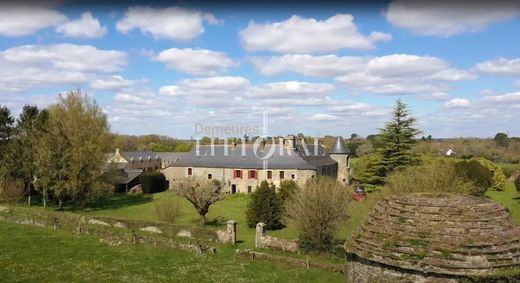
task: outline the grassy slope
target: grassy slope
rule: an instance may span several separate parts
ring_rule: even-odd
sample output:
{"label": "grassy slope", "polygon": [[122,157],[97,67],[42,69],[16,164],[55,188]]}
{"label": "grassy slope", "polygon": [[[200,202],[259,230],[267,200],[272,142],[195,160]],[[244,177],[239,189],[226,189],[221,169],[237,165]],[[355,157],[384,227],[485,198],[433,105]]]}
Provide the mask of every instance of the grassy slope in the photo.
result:
{"label": "grassy slope", "polygon": [[342,274],[310,270],[294,269],[268,263],[236,260],[233,255],[233,248],[219,250],[217,255],[199,255],[162,248],[138,245],[126,245],[114,247],[103,244],[93,237],[72,235],[42,228],[21,226],[16,224],[0,223],[0,273],[2,282],[42,282],[46,281],[61,282],[214,282],[343,282]]}
{"label": "grassy slope", "polygon": [[[178,200],[181,206],[182,216],[178,219],[177,223],[181,225],[185,225],[189,226],[198,225],[198,214],[190,203],[184,199],[174,195],[171,191],[150,195],[117,195],[110,199],[102,203],[98,204],[96,208],[77,211],[78,212],[94,216],[102,216],[143,220],[158,221],[154,211],[154,202],[167,198],[173,198]],[[250,247],[254,246],[255,229],[247,226],[245,218],[245,212],[249,199],[249,195],[245,194],[234,194],[211,206],[208,215],[209,227],[216,229],[224,229],[227,220],[232,219],[237,221],[238,241],[241,241],[240,247]],[[361,222],[369,211],[375,204],[374,198],[370,194],[368,200],[364,202],[351,202],[349,205],[349,218],[343,226],[338,236],[339,239],[346,239]],[[298,233],[294,229],[289,227],[275,231],[269,231],[268,235],[286,239],[297,239]]]}
{"label": "grassy slope", "polygon": [[515,187],[512,181],[507,181],[505,191],[487,191],[486,196],[490,197],[490,198],[506,207],[509,211],[512,217],[516,222],[520,224],[520,193],[516,191]]}

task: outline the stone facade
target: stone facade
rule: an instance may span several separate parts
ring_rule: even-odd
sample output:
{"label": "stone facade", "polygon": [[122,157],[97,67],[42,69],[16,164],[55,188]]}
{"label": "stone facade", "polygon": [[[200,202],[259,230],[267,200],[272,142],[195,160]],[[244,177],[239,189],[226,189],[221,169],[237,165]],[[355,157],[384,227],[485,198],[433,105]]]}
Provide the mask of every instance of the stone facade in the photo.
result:
{"label": "stone facade", "polygon": [[[190,177],[189,172],[191,171],[192,176],[200,178],[217,180],[219,181],[224,192],[235,193],[239,192],[244,193],[253,192],[260,183],[264,180],[275,185],[277,188],[284,179],[293,180],[299,185],[304,185],[306,181],[316,175],[316,170],[286,169],[267,170],[249,169],[218,168],[196,167],[168,167],[162,170],[170,184],[170,188],[174,188],[176,180],[179,180]],[[240,170],[242,178],[234,178],[234,170]],[[254,171],[256,176],[255,178],[250,178],[250,171]],[[281,172],[283,172],[283,179],[281,178]]]}
{"label": "stone facade", "polygon": [[337,162],[337,180],[343,184],[348,185],[350,181],[350,172],[349,155],[345,154],[329,154],[331,155],[329,156]]}

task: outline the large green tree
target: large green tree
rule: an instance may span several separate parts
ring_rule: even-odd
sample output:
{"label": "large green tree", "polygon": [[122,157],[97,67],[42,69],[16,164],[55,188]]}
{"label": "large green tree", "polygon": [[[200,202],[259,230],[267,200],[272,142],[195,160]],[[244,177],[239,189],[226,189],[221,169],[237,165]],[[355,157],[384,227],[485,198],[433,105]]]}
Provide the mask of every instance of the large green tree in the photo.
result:
{"label": "large green tree", "polygon": [[4,174],[6,169],[3,161],[7,150],[7,146],[12,138],[13,133],[13,129],[14,119],[9,109],[5,106],[0,106],[0,161],[2,161],[0,167],[0,173]]}
{"label": "large green tree", "polygon": [[76,201],[83,207],[88,200],[96,198],[110,190],[111,186],[100,181],[106,161],[105,153],[110,150],[110,141],[109,128],[106,115],[93,99],[79,91],[72,91],[65,95],[60,95],[59,102],[49,108],[49,117],[47,137],[43,140],[50,152],[53,170],[52,175],[54,196],[58,199],[60,206],[66,198]]}
{"label": "large green tree", "polygon": [[16,122],[13,133],[14,133],[13,138],[7,149],[5,163],[7,167],[7,171],[9,175],[22,181],[27,195],[29,196],[28,202],[29,206],[31,202],[31,187],[33,183],[35,174],[36,166],[34,157],[37,146],[37,132],[41,127],[38,126],[40,111],[37,106],[25,105]]}
{"label": "large green tree", "polygon": [[381,139],[381,146],[377,149],[382,158],[382,165],[387,174],[397,169],[405,167],[409,165],[416,164],[418,160],[417,156],[412,151],[412,147],[415,142],[415,136],[422,132],[414,127],[416,123],[416,118],[411,117],[407,106],[401,100],[397,100],[393,110],[393,115],[392,119],[384,128],[380,129]]}

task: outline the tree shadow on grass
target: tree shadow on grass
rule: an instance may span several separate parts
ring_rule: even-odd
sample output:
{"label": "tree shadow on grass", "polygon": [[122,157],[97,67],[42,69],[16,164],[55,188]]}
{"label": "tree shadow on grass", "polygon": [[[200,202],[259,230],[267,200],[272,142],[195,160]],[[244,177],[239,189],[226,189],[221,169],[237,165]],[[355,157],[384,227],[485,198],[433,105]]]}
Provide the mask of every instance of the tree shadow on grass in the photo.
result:
{"label": "tree shadow on grass", "polygon": [[213,226],[217,227],[225,225],[227,221],[224,217],[218,216],[220,217],[218,217],[206,222],[206,225],[209,226]]}
{"label": "tree shadow on grass", "polygon": [[118,193],[106,199],[101,200],[94,202],[89,203],[85,208],[80,208],[79,206],[72,204],[69,206],[64,206],[62,210],[69,211],[84,211],[107,210],[113,210],[121,208],[126,207],[143,204],[150,202],[154,199],[152,194],[134,194]]}

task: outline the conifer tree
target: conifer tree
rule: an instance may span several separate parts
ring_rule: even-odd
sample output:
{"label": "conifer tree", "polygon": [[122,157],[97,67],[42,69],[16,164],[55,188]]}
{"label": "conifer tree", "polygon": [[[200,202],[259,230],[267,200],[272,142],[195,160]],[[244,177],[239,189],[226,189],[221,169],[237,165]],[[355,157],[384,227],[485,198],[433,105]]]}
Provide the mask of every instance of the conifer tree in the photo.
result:
{"label": "conifer tree", "polygon": [[398,99],[394,107],[392,120],[383,128],[380,131],[382,144],[378,151],[382,158],[382,166],[387,174],[397,169],[418,163],[418,158],[411,150],[415,141],[414,137],[422,132],[415,128],[416,118],[410,116],[407,105]]}
{"label": "conifer tree", "polygon": [[261,222],[266,224],[266,228],[271,230],[282,228],[281,220],[282,216],[282,203],[276,193],[274,185],[270,185],[264,180],[256,190],[251,194],[251,198],[247,208],[246,215],[247,222],[249,227],[254,227],[257,223]]}

